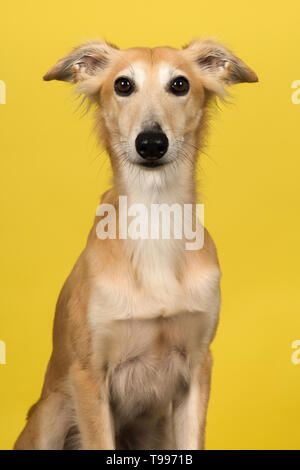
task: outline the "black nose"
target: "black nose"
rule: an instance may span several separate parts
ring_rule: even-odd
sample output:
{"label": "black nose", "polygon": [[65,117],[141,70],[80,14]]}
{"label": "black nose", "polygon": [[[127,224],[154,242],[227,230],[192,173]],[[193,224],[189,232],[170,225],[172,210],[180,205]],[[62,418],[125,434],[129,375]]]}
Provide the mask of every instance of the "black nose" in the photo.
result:
{"label": "black nose", "polygon": [[153,161],[161,158],[165,154],[167,150],[169,145],[167,136],[162,132],[141,132],[137,137],[135,143],[137,151],[141,157],[147,160]]}

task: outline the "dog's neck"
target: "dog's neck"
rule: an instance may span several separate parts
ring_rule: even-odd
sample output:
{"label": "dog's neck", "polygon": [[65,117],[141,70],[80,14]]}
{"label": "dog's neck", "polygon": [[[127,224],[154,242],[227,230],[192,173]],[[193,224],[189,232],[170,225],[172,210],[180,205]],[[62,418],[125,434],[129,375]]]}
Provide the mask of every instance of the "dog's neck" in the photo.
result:
{"label": "dog's neck", "polygon": [[116,192],[118,196],[127,196],[129,204],[144,204],[148,207],[151,204],[158,204],[162,203],[173,204],[194,204],[196,201],[196,195],[194,173],[195,169],[193,164],[187,165],[182,161],[178,163],[175,162],[153,170],[145,170],[132,165],[118,170],[114,172],[114,184]]}
{"label": "dog's neck", "polygon": [[[117,199],[121,196],[127,196],[127,208],[135,204],[141,204],[147,208],[150,214],[152,204],[166,204],[170,207],[174,204],[180,205],[183,210],[185,204],[194,205],[196,201],[196,196],[194,176],[194,169],[191,165],[187,166],[182,162],[176,165],[167,165],[162,168],[151,171],[132,167],[115,174],[115,187]],[[149,289],[151,285],[155,289],[164,285],[169,287],[176,283],[175,279],[178,274],[178,266],[182,266],[185,253],[185,239],[162,239],[156,240],[150,239],[140,239],[136,240],[128,239],[124,240],[124,247],[133,268],[140,283]]]}

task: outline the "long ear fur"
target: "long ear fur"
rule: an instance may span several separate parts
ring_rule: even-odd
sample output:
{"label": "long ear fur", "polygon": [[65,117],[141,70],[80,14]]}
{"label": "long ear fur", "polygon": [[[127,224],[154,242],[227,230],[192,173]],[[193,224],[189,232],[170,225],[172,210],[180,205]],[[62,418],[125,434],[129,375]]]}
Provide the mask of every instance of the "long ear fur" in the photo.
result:
{"label": "long ear fur", "polygon": [[96,91],[99,81],[95,80],[100,76],[101,72],[105,70],[109,64],[112,53],[117,51],[116,47],[106,42],[91,41],[76,48],[57,62],[45,75],[43,78],[45,81],[58,80],[74,83],[82,82],[80,87],[82,92],[89,94],[88,91],[92,93]]}
{"label": "long ear fur", "polygon": [[193,62],[202,80],[205,87],[221,96],[225,94],[225,85],[231,85],[236,83],[249,82],[257,82],[258,78],[254,71],[249,68],[242,60],[235,56],[232,52],[222,45],[210,40],[203,40],[199,39],[192,42],[184,48],[184,52]]}

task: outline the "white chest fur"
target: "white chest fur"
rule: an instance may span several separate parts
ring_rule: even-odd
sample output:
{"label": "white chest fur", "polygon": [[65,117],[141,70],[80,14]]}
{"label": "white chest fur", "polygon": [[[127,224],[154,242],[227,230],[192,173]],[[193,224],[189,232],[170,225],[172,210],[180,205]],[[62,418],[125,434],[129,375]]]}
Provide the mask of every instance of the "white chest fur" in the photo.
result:
{"label": "white chest fur", "polygon": [[161,316],[166,317],[172,316],[187,312],[193,313],[202,312],[208,313],[212,317],[212,321],[216,320],[219,308],[219,282],[220,274],[218,268],[210,268],[183,285],[172,275],[163,271],[159,273],[153,273],[153,279],[142,291],[133,285],[130,278],[123,280],[119,284],[116,272],[115,282],[101,278],[95,280],[90,296],[88,314],[91,330],[95,331],[102,325],[116,320],[137,319],[143,320],[156,318]]}
{"label": "white chest fur", "polygon": [[[92,338],[93,358],[95,366],[101,368],[105,362],[108,371],[112,399],[118,410],[117,414],[123,423],[128,417],[144,413],[151,409],[159,410],[169,404],[189,381],[192,362],[201,360],[211,341],[218,321],[219,303],[219,271],[217,267],[204,270],[197,276],[190,277],[184,282],[178,282],[169,264],[162,262],[159,273],[152,272],[152,279],[149,273],[143,279],[150,282],[141,289],[135,284],[130,276],[126,277],[123,273],[115,273],[114,282],[103,277],[96,279],[92,288],[89,301],[88,318]],[[146,263],[149,253],[143,260]]]}

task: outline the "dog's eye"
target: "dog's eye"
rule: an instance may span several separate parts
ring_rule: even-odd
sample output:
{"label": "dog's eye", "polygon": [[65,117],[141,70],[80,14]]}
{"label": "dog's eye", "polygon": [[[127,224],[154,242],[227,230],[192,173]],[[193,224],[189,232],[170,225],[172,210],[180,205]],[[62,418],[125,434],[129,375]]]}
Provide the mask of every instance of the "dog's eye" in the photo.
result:
{"label": "dog's eye", "polygon": [[184,95],[188,93],[190,87],[189,84],[188,80],[185,77],[181,76],[179,77],[177,77],[171,81],[170,86],[170,90],[173,94],[178,95]]}
{"label": "dog's eye", "polygon": [[114,88],[117,94],[123,96],[127,96],[131,94],[134,90],[134,84],[128,78],[124,77],[120,77],[115,81]]}

